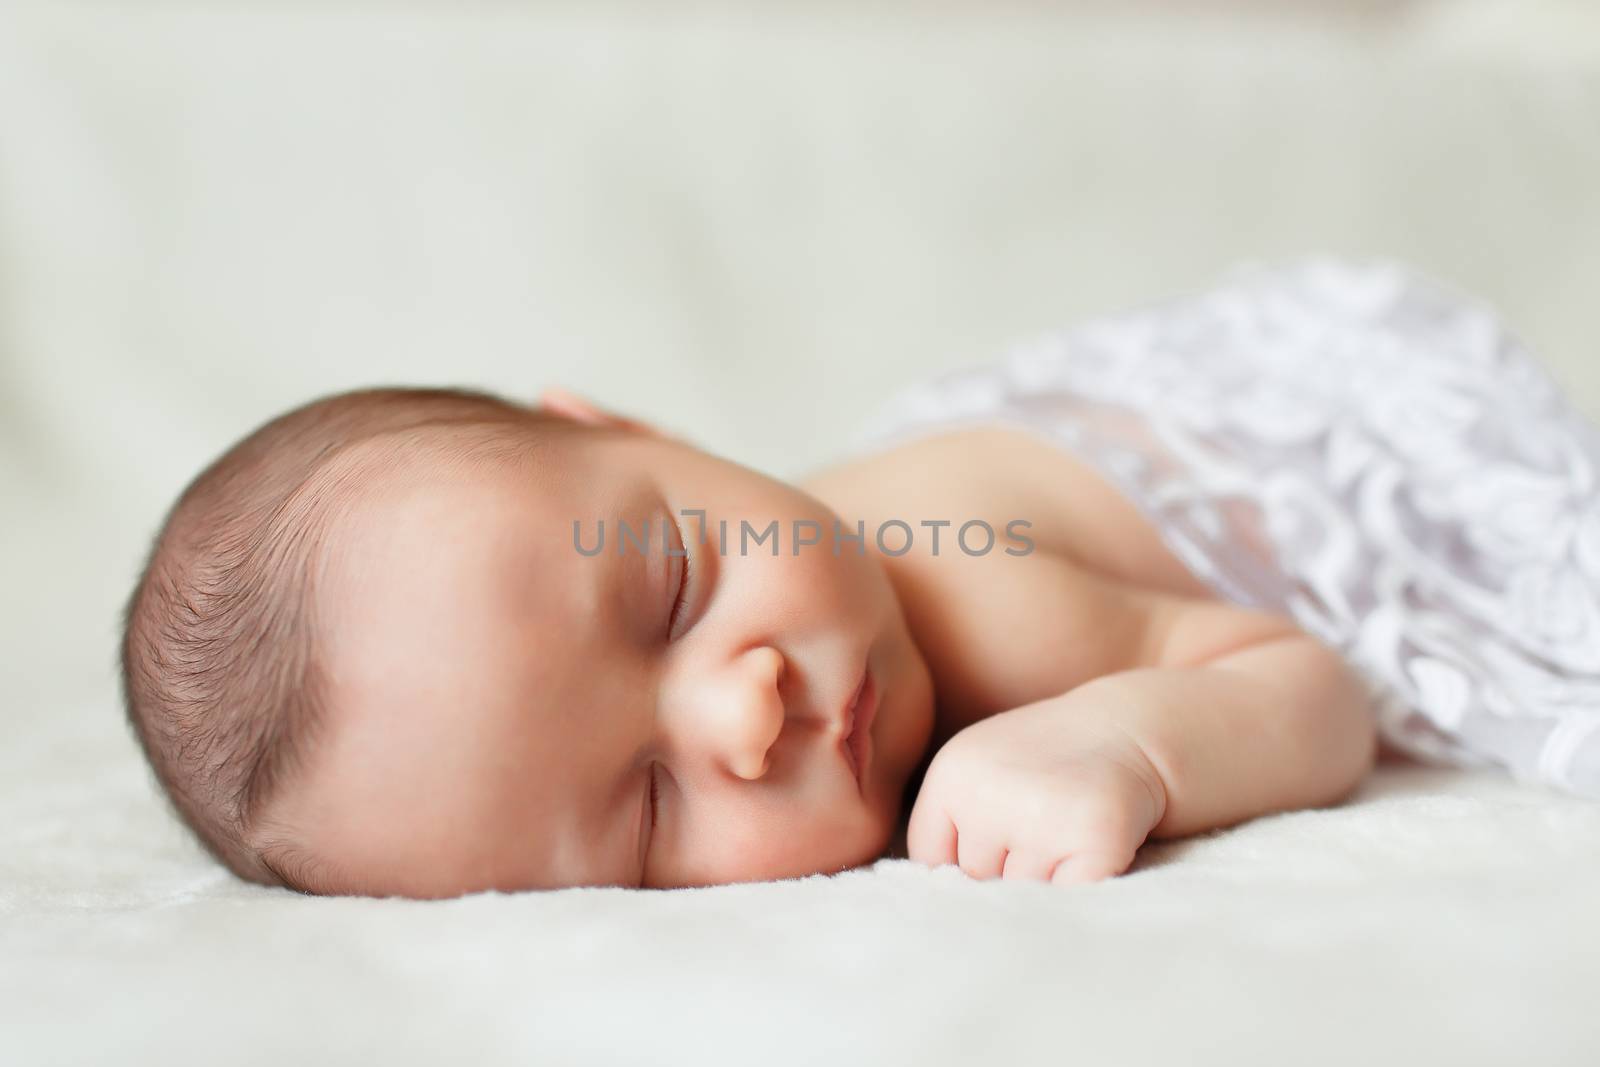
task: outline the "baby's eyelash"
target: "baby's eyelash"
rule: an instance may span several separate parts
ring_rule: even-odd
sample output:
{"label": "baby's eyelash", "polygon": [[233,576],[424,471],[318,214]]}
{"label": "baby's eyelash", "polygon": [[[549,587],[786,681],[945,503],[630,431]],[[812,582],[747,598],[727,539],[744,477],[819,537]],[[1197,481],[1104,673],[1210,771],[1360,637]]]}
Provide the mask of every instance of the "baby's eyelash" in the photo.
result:
{"label": "baby's eyelash", "polygon": [[652,763],[649,772],[649,789],[650,825],[653,830],[656,825],[657,821],[658,793],[658,778],[656,764]]}
{"label": "baby's eyelash", "polygon": [[686,544],[682,540],[680,528],[679,542],[684,554],[680,559],[680,577],[668,621],[668,632],[670,636],[687,601],[686,593],[688,586],[691,566]]}

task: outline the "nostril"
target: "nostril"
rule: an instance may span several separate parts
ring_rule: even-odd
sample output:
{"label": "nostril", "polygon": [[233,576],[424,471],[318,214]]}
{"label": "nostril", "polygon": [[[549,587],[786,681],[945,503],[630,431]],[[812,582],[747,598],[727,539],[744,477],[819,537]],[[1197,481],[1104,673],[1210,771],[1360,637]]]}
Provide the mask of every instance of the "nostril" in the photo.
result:
{"label": "nostril", "polygon": [[741,754],[733,761],[732,770],[740,778],[750,781],[755,781],[764,777],[771,768],[771,750],[769,746],[758,751],[751,751]]}
{"label": "nostril", "polygon": [[776,649],[770,646],[763,646],[760,650],[760,654],[769,661],[773,682],[778,683],[782,681],[787,671],[787,661],[785,656]]}
{"label": "nostril", "polygon": [[787,669],[785,657],[770,645],[746,650],[736,668],[738,679],[717,697],[722,711],[713,743],[721,748],[725,767],[739,778],[754,781],[766,775],[772,767],[773,751],[784,731],[787,717],[782,681]]}

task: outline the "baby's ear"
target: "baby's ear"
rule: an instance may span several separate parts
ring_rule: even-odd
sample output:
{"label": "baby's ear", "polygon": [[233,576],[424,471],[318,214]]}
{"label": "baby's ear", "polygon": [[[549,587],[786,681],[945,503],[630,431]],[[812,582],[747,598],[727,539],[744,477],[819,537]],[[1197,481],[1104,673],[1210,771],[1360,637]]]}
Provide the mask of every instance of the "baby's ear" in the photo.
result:
{"label": "baby's ear", "polygon": [[615,428],[665,438],[673,436],[644,421],[626,417],[602,409],[586,398],[560,387],[550,387],[542,391],[538,405],[543,409],[580,423],[591,425]]}

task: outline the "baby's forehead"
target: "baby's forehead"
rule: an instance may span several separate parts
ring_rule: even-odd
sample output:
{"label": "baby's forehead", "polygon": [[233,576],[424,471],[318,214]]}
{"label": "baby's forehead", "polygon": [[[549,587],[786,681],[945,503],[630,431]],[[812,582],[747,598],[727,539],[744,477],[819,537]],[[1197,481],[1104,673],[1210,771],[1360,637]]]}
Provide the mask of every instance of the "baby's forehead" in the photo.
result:
{"label": "baby's forehead", "polygon": [[[615,490],[564,469],[553,471],[533,462],[464,464],[448,461],[395,468],[379,452],[350,458],[350,473],[367,476],[329,527],[318,597],[332,656],[340,659],[345,673],[383,682],[382,666],[352,668],[352,662],[371,660],[377,666],[405,655],[426,658],[448,655],[457,662],[503,673],[529,669],[529,662],[504,653],[506,644],[520,642],[558,654],[537,657],[551,669],[580,655],[582,642],[599,643],[593,632],[630,587],[644,584],[649,563],[641,553],[595,560],[578,553],[574,544],[574,520],[592,525],[595,515],[609,509],[637,521],[650,510],[649,495]],[[533,686],[534,679],[506,679],[503,686]],[[543,688],[559,687],[560,678],[542,678]]]}
{"label": "baby's forehead", "polygon": [[401,523],[449,522],[455,516],[481,523],[509,520],[511,511],[528,516],[564,514],[576,510],[603,478],[597,464],[575,454],[550,455],[544,450],[502,448],[470,450],[445,437],[387,434],[356,443],[330,459],[315,474],[304,495],[313,501],[328,541],[340,544],[388,530]]}
{"label": "baby's forehead", "polygon": [[533,464],[464,463],[447,458],[395,466],[380,456],[350,457],[347,475],[330,485],[330,512],[325,531],[326,586],[353,596],[352,584],[388,585],[398,580],[421,580],[433,573],[450,570],[458,589],[476,585],[481,578],[543,548],[547,556],[558,545],[559,517],[581,508],[580,495],[568,480],[544,476]]}

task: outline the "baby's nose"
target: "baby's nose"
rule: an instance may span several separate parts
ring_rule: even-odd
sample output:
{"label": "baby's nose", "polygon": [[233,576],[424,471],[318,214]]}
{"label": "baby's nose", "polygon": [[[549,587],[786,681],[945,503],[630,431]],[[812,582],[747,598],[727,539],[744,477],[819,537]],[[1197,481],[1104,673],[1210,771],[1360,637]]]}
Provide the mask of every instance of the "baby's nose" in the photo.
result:
{"label": "baby's nose", "polygon": [[708,724],[712,742],[722,750],[723,759],[731,773],[747,780],[758,780],[770,769],[772,750],[784,727],[786,716],[780,685],[786,666],[783,655],[769,645],[746,651],[732,666],[726,684],[716,697],[713,721]]}

